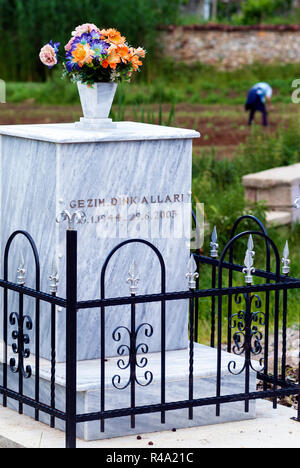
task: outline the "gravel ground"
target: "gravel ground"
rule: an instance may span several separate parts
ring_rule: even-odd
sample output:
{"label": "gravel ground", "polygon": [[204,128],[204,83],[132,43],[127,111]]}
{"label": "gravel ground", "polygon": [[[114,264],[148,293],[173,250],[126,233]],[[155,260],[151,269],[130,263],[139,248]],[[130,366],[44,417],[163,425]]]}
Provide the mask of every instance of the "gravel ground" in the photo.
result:
{"label": "gravel ground", "polygon": [[[299,368],[300,346],[300,324],[296,324],[292,327],[287,329],[287,343],[286,366],[286,377],[295,383],[299,382]],[[289,396],[280,400],[280,403],[285,406],[292,407],[296,409],[298,408],[298,402],[296,396]],[[272,370],[274,361],[273,353],[274,349],[274,336],[270,336],[269,359],[269,367],[270,371]],[[280,362],[281,364],[282,344],[282,330],[279,334],[279,352]],[[263,384],[259,383],[257,388],[261,389]]]}

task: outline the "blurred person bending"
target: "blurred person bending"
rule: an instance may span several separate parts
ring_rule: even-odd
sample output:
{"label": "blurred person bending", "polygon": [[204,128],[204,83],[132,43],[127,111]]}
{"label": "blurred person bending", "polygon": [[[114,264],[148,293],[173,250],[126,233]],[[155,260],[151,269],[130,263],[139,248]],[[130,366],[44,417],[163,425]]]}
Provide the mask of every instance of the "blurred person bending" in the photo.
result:
{"label": "blurred person bending", "polygon": [[272,97],[273,91],[271,87],[268,83],[263,82],[259,82],[252,87],[248,93],[247,100],[245,106],[245,111],[250,111],[248,124],[251,125],[253,121],[256,112],[259,111],[262,113],[262,126],[268,126],[268,113],[266,107],[266,100],[270,101]]}

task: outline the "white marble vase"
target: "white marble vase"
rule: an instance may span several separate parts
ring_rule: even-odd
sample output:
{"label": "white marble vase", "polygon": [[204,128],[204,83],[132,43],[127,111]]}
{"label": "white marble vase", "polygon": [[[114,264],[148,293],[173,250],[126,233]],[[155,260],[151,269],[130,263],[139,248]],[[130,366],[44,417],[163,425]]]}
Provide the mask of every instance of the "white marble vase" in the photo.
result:
{"label": "white marble vase", "polygon": [[111,83],[95,83],[91,86],[78,82],[77,84],[84,117],[81,119],[80,124],[86,126],[97,126],[104,127],[112,125],[112,120],[108,118],[109,116],[112,105],[117,88],[117,83],[109,82]]}

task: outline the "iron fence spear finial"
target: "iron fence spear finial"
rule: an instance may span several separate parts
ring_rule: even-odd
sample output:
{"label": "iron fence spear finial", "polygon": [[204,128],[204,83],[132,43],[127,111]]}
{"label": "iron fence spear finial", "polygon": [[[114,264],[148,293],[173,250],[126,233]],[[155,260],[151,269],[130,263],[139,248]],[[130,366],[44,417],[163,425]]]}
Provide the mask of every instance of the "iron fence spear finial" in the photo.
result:
{"label": "iron fence spear finial", "polygon": [[49,277],[50,281],[51,293],[56,293],[57,291],[57,285],[59,281],[58,270],[56,258],[56,255],[54,255],[52,262],[52,267],[51,274]]}
{"label": "iron fence spear finial", "polygon": [[218,250],[219,246],[217,242],[218,239],[216,226],[215,225],[212,233],[210,247],[211,245],[211,250],[210,254],[212,258],[217,258],[218,256]]}
{"label": "iron fence spear finial", "polygon": [[137,266],[135,261],[133,261],[130,267],[129,272],[129,276],[126,282],[130,285],[130,293],[132,294],[136,294],[138,289],[138,286],[140,282],[139,274]]}
{"label": "iron fence spear finial", "polygon": [[196,279],[199,278],[199,274],[197,271],[197,265],[196,263],[193,255],[191,255],[189,260],[188,267],[188,273],[186,274],[186,278],[189,280],[188,283],[190,289],[196,289]]}
{"label": "iron fence spear finial", "polygon": [[255,253],[253,249],[254,249],[254,245],[252,235],[249,236],[249,237],[247,249],[244,262],[245,268],[241,271],[246,275],[245,280],[247,284],[252,284],[253,282],[253,278],[252,274],[255,273],[255,269],[253,266],[254,262],[253,260]]}
{"label": "iron fence spear finial", "polygon": [[288,275],[290,271],[290,267],[289,250],[288,242],[287,240],[283,251],[283,256],[282,260],[283,266],[282,270],[283,274]]}
{"label": "iron fence spear finial", "polygon": [[19,285],[25,285],[26,274],[25,263],[23,255],[23,254],[22,250],[20,253],[20,257],[19,266],[17,269],[17,281]]}

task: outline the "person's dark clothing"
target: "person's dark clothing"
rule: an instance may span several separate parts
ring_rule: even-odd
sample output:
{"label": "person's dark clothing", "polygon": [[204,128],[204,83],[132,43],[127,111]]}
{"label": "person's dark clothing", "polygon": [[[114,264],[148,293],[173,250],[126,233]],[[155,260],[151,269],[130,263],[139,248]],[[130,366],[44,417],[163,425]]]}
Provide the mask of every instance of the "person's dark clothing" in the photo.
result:
{"label": "person's dark clothing", "polygon": [[246,111],[250,111],[248,124],[251,125],[254,118],[256,112],[258,111],[262,112],[262,122],[264,126],[268,126],[268,121],[267,116],[268,116],[265,104],[264,103],[261,98],[261,96],[258,92],[257,93],[258,89],[251,89],[248,94],[247,100],[245,105],[245,109]]}

